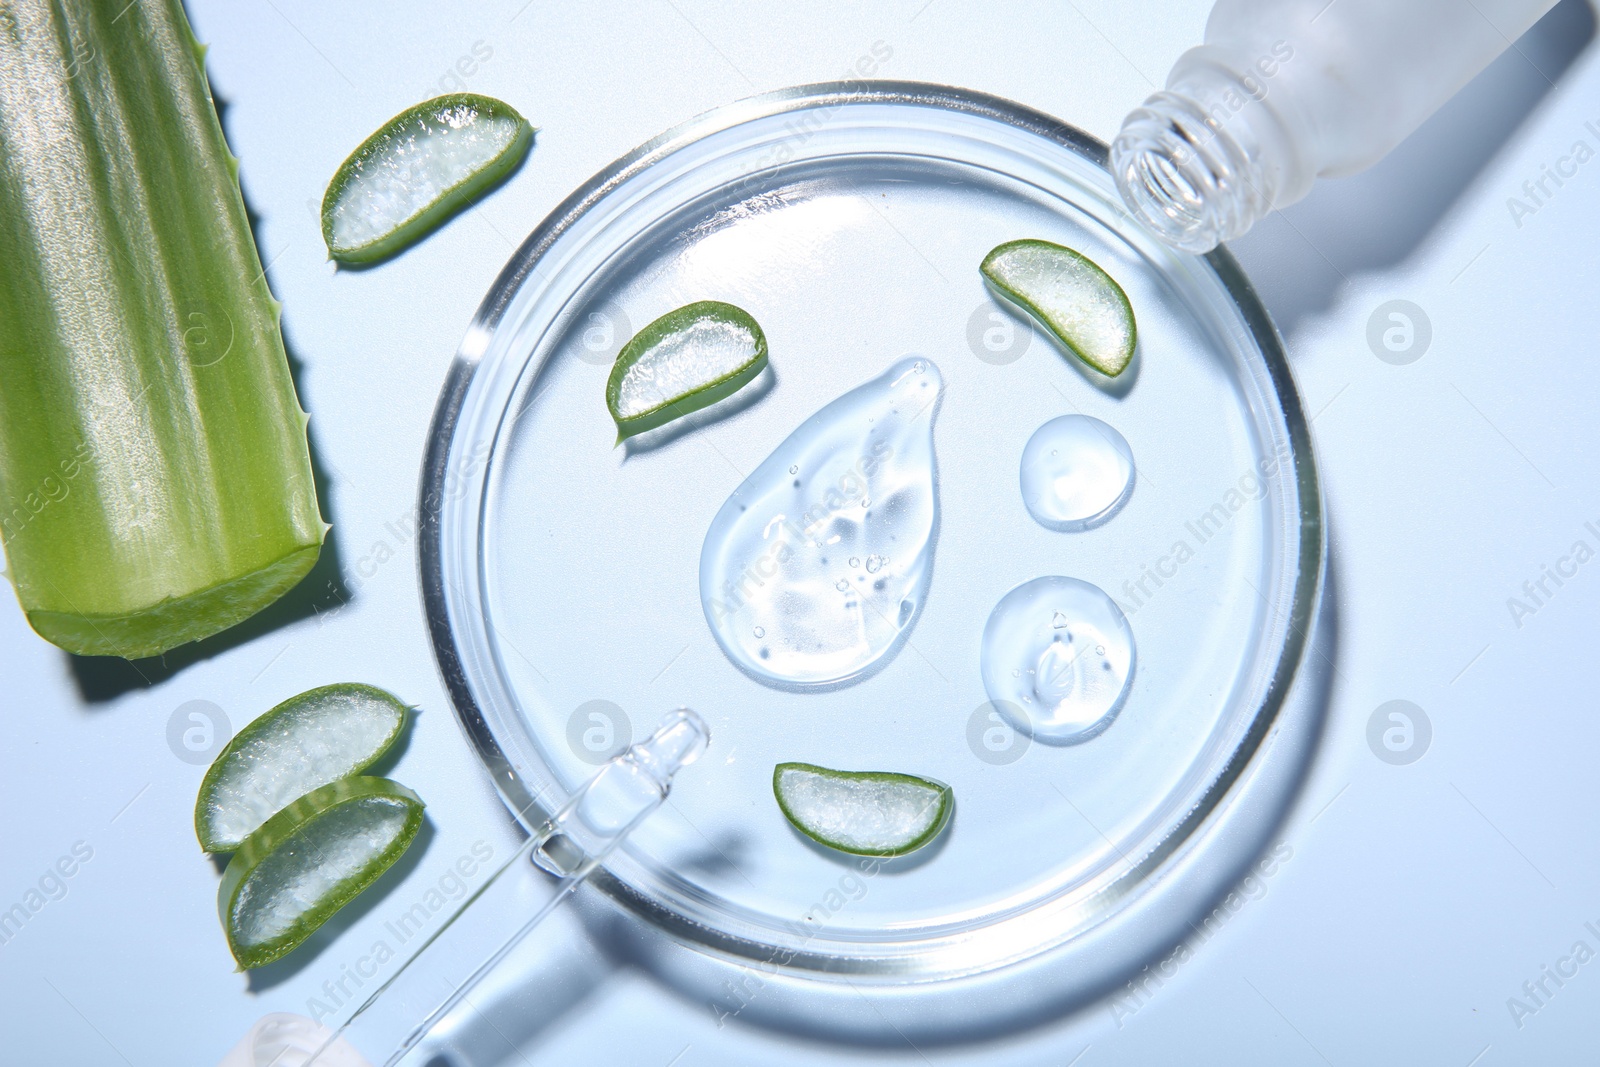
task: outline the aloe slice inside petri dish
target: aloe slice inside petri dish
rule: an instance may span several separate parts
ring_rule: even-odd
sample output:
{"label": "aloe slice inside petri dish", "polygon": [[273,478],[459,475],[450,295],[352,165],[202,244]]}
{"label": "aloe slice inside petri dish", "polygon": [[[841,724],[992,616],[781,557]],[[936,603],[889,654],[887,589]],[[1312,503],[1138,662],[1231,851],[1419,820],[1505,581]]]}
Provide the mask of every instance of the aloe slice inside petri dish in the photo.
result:
{"label": "aloe slice inside petri dish", "polygon": [[1071,248],[1039,240],[1018,240],[996,246],[982,261],[981,273],[1000,295],[1019,306],[1046,328],[1061,344],[1095,370],[1110,377],[1118,376],[1132,360],[1137,340],[1136,320],[1126,294],[1114,279],[1091,260]]}
{"label": "aloe slice inside petri dish", "polygon": [[324,785],[366,769],[392,744],[404,725],[408,707],[392,694],[368,684],[344,683],[316,688],[287,699],[256,719],[231,740],[206,771],[196,800],[195,829],[202,848],[213,853],[232,851],[265,822],[296,799]]}
{"label": "aloe slice inside petri dish", "polygon": [[737,306],[717,301],[702,301],[678,308],[653,321],[627,342],[615,361],[606,387],[607,406],[618,430],[618,443],[731,396],[758,376],[768,363],[767,339],[754,318]]}
{"label": "aloe slice inside petri dish", "polygon": [[809,764],[792,762],[776,765],[773,780],[774,794],[783,813],[797,829],[824,846],[855,855],[889,857],[911,853],[935,839],[947,824],[954,805],[951,787],[934,780],[902,773],[837,771]]}
{"label": "aloe slice inside petri dish", "polygon": [[471,93],[455,93],[425,101],[395,116],[364,141],[338,168],[325,194],[321,211],[323,235],[332,258],[357,265],[374,262],[399,252],[432,231],[516,168],[531,147],[535,130],[516,110],[499,100]]}
{"label": "aloe slice inside petri dish", "polygon": [[292,951],[337,911],[378,878],[404,853],[421,826],[425,806],[413,791],[387,779],[354,776],[326,785],[295,801],[251,834],[234,854],[219,885],[219,914],[233,955],[243,970],[263,966]]}

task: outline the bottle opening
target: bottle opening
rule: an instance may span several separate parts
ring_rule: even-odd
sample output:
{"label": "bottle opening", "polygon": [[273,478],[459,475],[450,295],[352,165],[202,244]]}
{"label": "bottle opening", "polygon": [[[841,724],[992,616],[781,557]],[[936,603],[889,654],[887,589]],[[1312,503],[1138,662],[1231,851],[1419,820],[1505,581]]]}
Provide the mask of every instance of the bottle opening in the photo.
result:
{"label": "bottle opening", "polygon": [[1129,115],[1111,149],[1112,171],[1126,205],[1167,244],[1198,255],[1244,233],[1270,208],[1271,200],[1247,155],[1230,133],[1211,122],[1195,102],[1175,93],[1161,91]]}

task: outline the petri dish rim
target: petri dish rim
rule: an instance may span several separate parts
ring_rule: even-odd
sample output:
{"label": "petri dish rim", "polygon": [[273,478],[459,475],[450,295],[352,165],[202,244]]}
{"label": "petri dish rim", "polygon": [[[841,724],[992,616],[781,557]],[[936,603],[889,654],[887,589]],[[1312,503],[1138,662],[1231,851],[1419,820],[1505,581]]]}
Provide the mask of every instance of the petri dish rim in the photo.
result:
{"label": "petri dish rim", "polygon": [[[957,926],[930,935],[883,940],[848,934],[796,939],[751,917],[721,912],[686,886],[641,888],[638,870],[601,874],[596,883],[630,911],[691,946],[737,960],[782,961],[785,970],[812,975],[882,976],[899,981],[949,978],[988,971],[1057,948],[1101,924],[1133,896],[1152,890],[1162,869],[1203,840],[1203,831],[1251,768],[1265,739],[1272,731],[1302,660],[1320,592],[1324,550],[1320,496],[1307,426],[1278,337],[1243,273],[1223,249],[1198,258],[1164,251],[1167,270],[1187,271],[1225,292],[1244,340],[1261,359],[1252,367],[1290,459],[1281,475],[1284,584],[1279,599],[1264,613],[1282,635],[1259,701],[1242,722],[1225,760],[1213,768],[1188,813],[1115,878],[1086,897],[1043,909],[1035,902],[990,912],[981,938]],[[494,705],[495,651],[481,631],[485,618],[482,530],[470,520],[482,516],[491,484],[483,454],[461,455],[457,440],[463,419],[506,419],[511,413],[471,411],[473,396],[495,388],[490,376],[520,377],[531,358],[516,367],[484,363],[518,295],[561,274],[562,240],[627,193],[629,183],[672,156],[733,128],[811,108],[830,114],[858,105],[902,106],[996,121],[1036,139],[1044,151],[1066,151],[1104,171],[1107,151],[1102,143],[1055,119],[1005,100],[941,86],[890,81],[797,87],[731,104],[672,129],[609,166],[554,210],[515,253],[485,299],[446,377],[425,456],[420,493],[419,566],[429,631],[444,681],[465,732],[506,803],[527,825],[564,799],[555,783],[516,766],[501,743],[507,724]],[[1105,174],[1106,203],[1120,213],[1109,174]],[[759,170],[745,177],[755,187],[764,179]]]}

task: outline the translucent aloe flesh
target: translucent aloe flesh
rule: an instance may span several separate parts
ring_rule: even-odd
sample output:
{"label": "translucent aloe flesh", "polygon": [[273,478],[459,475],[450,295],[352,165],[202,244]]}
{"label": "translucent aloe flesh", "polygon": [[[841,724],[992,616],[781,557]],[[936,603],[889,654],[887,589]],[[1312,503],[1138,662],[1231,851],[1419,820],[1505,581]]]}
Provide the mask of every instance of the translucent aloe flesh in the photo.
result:
{"label": "translucent aloe flesh", "polygon": [[351,777],[326,785],[295,801],[252,833],[234,854],[219,885],[218,910],[233,955],[243,970],[263,966],[292,951],[337,911],[367,887],[402,855],[420,829],[425,807],[415,793],[397,783],[378,777]]}
{"label": "translucent aloe flesh", "polygon": [[333,259],[354,264],[369,263],[391,256],[425,236],[509,174],[527,156],[535,130],[516,110],[499,100],[471,93],[455,93],[420,103],[395,116],[363,142],[338,169],[325,194],[321,215],[324,240]]}
{"label": "translucent aloe flesh", "polygon": [[317,688],[289,698],[256,719],[230,741],[209,767],[198,794],[195,815],[196,834],[203,849],[213,853],[233,851],[255,830],[294,800],[320,787],[366,769],[390,747],[405,723],[408,707],[393,695],[377,687],[356,683],[341,683]]}
{"label": "translucent aloe flesh", "polygon": [[910,853],[933,841],[947,824],[954,805],[952,789],[939,781],[902,773],[837,771],[805,763],[783,763],[774,768],[773,791],[784,816],[803,834],[830,848],[856,855],[890,857]]}
{"label": "translucent aloe flesh", "polygon": [[1127,296],[1115,280],[1091,260],[1071,248],[1039,240],[1018,240],[999,245],[984,258],[980,269],[986,280],[1003,296],[1037,319],[1056,340],[1095,370],[1112,378],[1122,373],[1133,359],[1137,339],[1136,322]]}
{"label": "translucent aloe flesh", "polygon": [[224,630],[276,600],[313,566],[325,533],[313,484],[305,428],[278,327],[278,308],[269,291],[196,45],[178,0],[144,0],[130,5],[79,0],[11,0],[0,7],[0,399],[0,523],[11,580],[30,623],[40,635],[73,653],[145,657]]}
{"label": "translucent aloe flesh", "polygon": [[656,319],[627,342],[616,359],[607,384],[607,405],[618,430],[618,442],[699,410],[728,397],[755,379],[768,364],[767,341],[758,323],[744,309],[719,301],[703,301],[683,306]]}

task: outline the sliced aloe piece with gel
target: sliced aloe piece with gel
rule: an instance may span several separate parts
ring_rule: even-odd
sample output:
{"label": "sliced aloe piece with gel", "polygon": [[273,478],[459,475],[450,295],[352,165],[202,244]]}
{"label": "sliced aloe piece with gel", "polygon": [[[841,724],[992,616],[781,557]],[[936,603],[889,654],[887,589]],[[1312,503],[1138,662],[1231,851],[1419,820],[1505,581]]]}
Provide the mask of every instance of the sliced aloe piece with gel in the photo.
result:
{"label": "sliced aloe piece with gel", "polygon": [[754,318],[737,306],[717,301],[702,301],[678,308],[652,322],[627,342],[615,361],[607,386],[607,406],[618,428],[618,443],[729,397],[758,376],[768,363],[767,339]]}
{"label": "sliced aloe piece with gel", "polygon": [[323,235],[331,256],[344,263],[368,264],[398,253],[436,228],[514,170],[527,155],[536,131],[517,111],[501,101],[476,94],[453,93],[417,104],[388,121],[357,148],[337,170],[324,196],[321,215]]}
{"label": "sliced aloe piece with gel", "polygon": [[289,805],[251,834],[234,854],[219,885],[218,910],[231,950],[241,969],[257,968],[277,960],[302,943],[331,916],[371,884],[403,854],[421,827],[425,806],[413,791],[385,778],[351,777],[323,786]]}
{"label": "sliced aloe piece with gel", "polygon": [[1126,294],[1114,279],[1091,260],[1071,248],[1039,240],[1018,240],[996,246],[984,259],[980,269],[986,280],[1004,297],[1024,309],[1065,347],[1095,370],[1110,377],[1118,376],[1133,359],[1137,338],[1136,320]]}
{"label": "sliced aloe piece with gel", "polygon": [[403,728],[408,707],[390,693],[370,685],[345,683],[316,688],[285,700],[249,724],[229,742],[207,770],[196,801],[195,828],[201,847],[213,853],[234,851],[253,832],[296,799],[320,787],[365,770],[388,749]]}
{"label": "sliced aloe piece with gel", "polygon": [[919,849],[934,839],[946,827],[954,805],[952,788],[932,779],[902,773],[837,771],[809,764],[792,762],[776,765],[773,780],[774,794],[783,813],[798,830],[827,847],[855,855],[883,857],[900,856]]}

